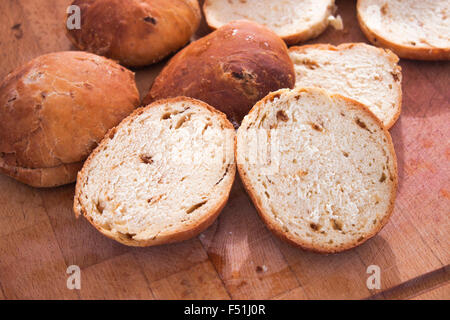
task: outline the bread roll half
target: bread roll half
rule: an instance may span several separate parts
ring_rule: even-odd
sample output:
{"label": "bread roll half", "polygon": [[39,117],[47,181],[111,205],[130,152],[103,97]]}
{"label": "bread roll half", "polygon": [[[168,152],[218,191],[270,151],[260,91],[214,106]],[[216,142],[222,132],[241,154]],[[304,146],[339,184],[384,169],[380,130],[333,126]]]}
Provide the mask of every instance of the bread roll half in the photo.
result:
{"label": "bread roll half", "polygon": [[127,66],[138,67],[158,62],[168,55],[179,49],[188,42],[199,26],[201,18],[201,11],[197,0],[74,0],[71,4],[80,7],[81,19],[81,25],[79,29],[66,29],[68,37],[77,48],[88,51],[114,59]]}
{"label": "bread roll half", "polygon": [[448,0],[410,0],[406,1],[396,0],[358,0],[357,7],[357,15],[361,29],[367,37],[373,44],[390,49],[402,58],[424,60],[450,60],[450,6]]}
{"label": "bread roll half", "polygon": [[234,149],[234,141],[235,133],[233,127],[224,115],[203,102],[185,97],[159,101],[137,110],[113,129],[109,133],[88,159],[78,176],[74,201],[74,210],[77,216],[84,215],[102,234],[126,245],[135,246],[150,246],[185,240],[195,236],[212,224],[226,203],[235,176]]}
{"label": "bread roll half", "polygon": [[74,182],[78,171],[87,157],[101,140],[109,129],[115,126],[138,106],[140,102],[133,73],[111,60],[90,53],[67,51],[47,54],[36,58],[13,71],[0,84],[0,171],[24,183],[37,187],[52,187]]}
{"label": "bread roll half", "polygon": [[261,0],[206,0],[203,7],[206,19],[209,26],[216,29],[232,21],[243,19],[251,20],[266,26],[276,33],[289,44],[293,44],[316,37],[324,31],[328,25],[335,9],[334,4],[335,0],[285,0],[281,1]]}
{"label": "bread roll half", "polygon": [[347,43],[335,46],[325,44],[320,44],[292,47],[289,51],[296,73],[296,87],[319,87],[329,91],[339,93],[363,103],[379,118],[388,129],[393,126],[400,115],[402,100],[402,75],[401,68],[398,64],[399,58],[390,51],[362,43]]}
{"label": "bread roll half", "polygon": [[258,103],[244,119],[238,131],[236,141],[236,156],[238,169],[244,185],[263,220],[272,231],[283,239],[305,249],[323,253],[334,253],[349,249],[361,244],[379,232],[388,220],[393,210],[397,184],[397,170],[396,157],[390,135],[381,123],[365,106],[354,100],[316,88],[298,88],[293,90],[284,89],[270,94]]}

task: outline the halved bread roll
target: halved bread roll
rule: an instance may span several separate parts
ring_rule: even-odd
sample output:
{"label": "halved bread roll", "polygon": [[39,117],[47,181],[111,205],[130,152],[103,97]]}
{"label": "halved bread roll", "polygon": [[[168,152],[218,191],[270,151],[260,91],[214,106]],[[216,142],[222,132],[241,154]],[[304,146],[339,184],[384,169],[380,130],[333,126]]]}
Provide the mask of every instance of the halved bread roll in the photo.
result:
{"label": "halved bread roll", "polygon": [[296,87],[318,87],[341,94],[359,101],[368,106],[371,111],[380,119],[387,128],[392,127],[400,115],[402,99],[402,91],[401,84],[402,78],[401,67],[397,64],[399,60],[393,52],[362,43],[349,43],[336,46],[325,44],[310,45],[290,48],[290,56],[294,64],[296,75]]}
{"label": "halved bread roll", "polygon": [[244,185],[263,220],[270,230],[285,240],[305,249],[323,253],[334,253],[349,249],[361,244],[381,230],[388,220],[393,210],[397,184],[397,170],[396,157],[390,135],[381,123],[365,106],[354,100],[316,88],[297,88],[292,90],[284,89],[270,94],[258,103],[244,119],[236,137],[236,157],[238,169]]}
{"label": "halved bread roll", "polygon": [[[201,11],[197,0],[73,0],[72,5],[80,8],[80,28],[70,29],[66,28],[66,33],[71,42],[79,49],[106,56],[119,62],[124,65],[132,67],[139,67],[155,63],[184,46],[194,34],[199,26],[201,19]],[[70,20],[71,13],[65,19]]]}
{"label": "halved bread roll", "polygon": [[240,0],[206,0],[203,7],[206,20],[209,26],[216,29],[232,21],[244,19],[254,21],[264,25],[271,29],[289,44],[293,44],[313,38],[322,33],[327,27],[334,10],[334,0],[289,0],[285,1],[249,0],[244,1]]}
{"label": "halved bread roll", "polygon": [[450,8],[448,0],[410,0],[406,1],[396,0],[358,0],[357,7],[357,15],[362,30],[369,40],[374,44],[390,49],[402,58],[425,60],[450,60],[450,25],[449,10]]}
{"label": "halved bread roll", "polygon": [[8,75],[0,83],[0,172],[28,185],[36,187],[54,187],[74,182],[83,162],[102,139],[109,129],[115,126],[135,109],[140,104],[139,93],[136,86],[134,73],[111,60],[89,53],[77,51],[69,51],[45,54],[34,59],[21,66]]}
{"label": "halved bread roll", "polygon": [[195,236],[212,224],[226,203],[235,176],[234,149],[234,128],[225,115],[200,101],[189,98],[180,97],[172,99],[159,101],[137,110],[113,129],[109,133],[88,159],[78,176],[74,201],[74,210],[77,216],[83,215],[103,234],[126,245],[135,246],[150,246],[185,240]]}

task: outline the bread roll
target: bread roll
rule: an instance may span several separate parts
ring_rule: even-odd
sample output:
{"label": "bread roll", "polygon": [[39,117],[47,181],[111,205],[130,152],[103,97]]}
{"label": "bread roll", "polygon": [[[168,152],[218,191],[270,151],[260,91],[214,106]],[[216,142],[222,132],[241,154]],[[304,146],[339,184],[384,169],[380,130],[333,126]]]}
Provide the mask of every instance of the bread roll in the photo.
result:
{"label": "bread roll", "polygon": [[295,77],[293,65],[289,57],[285,43],[274,33],[265,27],[249,21],[235,21],[192,43],[174,56],[156,79],[144,102],[148,103],[163,98],[178,96],[188,96],[204,101],[225,113],[235,124],[239,123],[255,103],[270,92],[282,88],[293,88],[295,81]]}
{"label": "bread roll", "polygon": [[401,86],[402,78],[401,67],[397,64],[399,60],[397,56],[388,50],[378,48],[362,43],[349,43],[336,46],[325,44],[310,45],[290,48],[290,56],[293,61],[296,74],[296,87],[318,87],[341,94],[364,103],[383,123],[388,128],[392,127],[400,115],[402,100],[402,90]]}
{"label": "bread roll", "polygon": [[389,133],[367,107],[354,100],[316,88],[297,88],[293,90],[282,90],[272,93],[256,104],[249,114],[245,117],[237,134],[236,156],[238,169],[244,185],[263,220],[272,231],[286,241],[305,249],[323,253],[334,253],[349,249],[361,244],[376,234],[385,225],[393,211],[397,185],[397,170],[396,157]]}
{"label": "bread roll", "polygon": [[410,0],[406,1],[396,0],[358,0],[357,7],[357,16],[362,30],[369,40],[375,45],[388,48],[402,58],[424,60],[450,60],[450,4],[448,0]]}
{"label": "bread roll", "polygon": [[197,0],[75,0],[72,4],[80,7],[81,13],[81,29],[67,30],[67,35],[74,45],[80,49],[109,57],[127,66],[138,67],[158,62],[171,53],[179,49],[187,43],[199,26],[201,14]]}
{"label": "bread roll", "polygon": [[201,101],[183,97],[166,100],[161,100],[149,106],[137,110],[109,133],[94,152],[90,155],[78,177],[75,196],[74,209],[77,216],[84,215],[102,234],[126,245],[135,246],[149,246],[181,241],[195,236],[212,224],[226,203],[235,177],[234,146],[235,131],[224,115]]}
{"label": "bread roll", "polygon": [[278,34],[284,40],[289,44],[293,44],[316,37],[324,31],[327,27],[335,9],[334,4],[335,0],[285,0],[281,1],[263,0],[206,0],[203,7],[206,19],[209,26],[213,28],[218,28],[234,20],[245,19],[251,20],[266,26]]}
{"label": "bread roll", "polygon": [[112,61],[96,55],[80,52],[59,52],[41,56],[27,63],[7,76],[0,85],[0,171],[24,183],[38,187],[48,187],[66,184],[75,181],[77,172],[85,159],[109,129],[117,124],[139,104],[139,96],[134,79],[133,73]]}

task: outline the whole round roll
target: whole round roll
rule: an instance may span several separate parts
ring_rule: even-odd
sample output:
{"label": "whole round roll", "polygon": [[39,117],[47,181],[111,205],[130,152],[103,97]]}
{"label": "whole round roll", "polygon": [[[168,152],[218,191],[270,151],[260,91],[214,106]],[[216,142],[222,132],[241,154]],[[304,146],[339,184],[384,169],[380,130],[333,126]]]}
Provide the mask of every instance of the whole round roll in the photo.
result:
{"label": "whole round roll", "polygon": [[179,96],[186,96],[202,100],[227,114],[228,118],[236,124],[240,122],[254,104],[269,93],[282,88],[293,88],[295,84],[295,74],[293,64],[289,57],[286,45],[274,32],[263,26],[251,21],[239,20],[228,24],[189,45],[175,55],[169,62],[156,79],[144,102],[148,103],[164,98]]}
{"label": "whole round roll", "polygon": [[88,51],[114,59],[127,66],[136,67],[147,65],[158,62],[171,53],[179,49],[188,42],[199,26],[201,18],[201,12],[197,0],[143,0],[139,1],[131,0],[75,0],[71,4],[80,7],[81,19],[80,29],[66,29],[69,38],[75,46],[82,50]]}
{"label": "whole round roll", "polygon": [[89,154],[110,128],[115,126],[139,105],[139,95],[132,72],[110,60],[90,53],[69,51],[47,54],[34,59],[9,74],[0,84],[0,172],[29,185],[37,187],[49,187],[67,184],[76,180],[76,174]]}

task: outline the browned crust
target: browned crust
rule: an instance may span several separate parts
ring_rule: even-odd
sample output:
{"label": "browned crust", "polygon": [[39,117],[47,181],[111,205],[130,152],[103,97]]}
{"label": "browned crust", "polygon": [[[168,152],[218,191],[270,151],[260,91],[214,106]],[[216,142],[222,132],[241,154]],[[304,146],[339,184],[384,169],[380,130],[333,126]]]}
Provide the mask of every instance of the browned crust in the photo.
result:
{"label": "browned crust", "polygon": [[293,63],[289,57],[286,44],[272,31],[261,25],[250,21],[240,20],[226,25],[187,46],[173,57],[157,77],[144,101],[147,104],[160,99],[178,96],[187,96],[201,100],[222,111],[234,122],[239,123],[255,103],[270,92],[283,88],[293,88],[295,83],[295,75]]}
{"label": "browned crust", "polygon": [[185,45],[196,31],[200,24],[201,16],[201,11],[197,0],[144,0],[140,1],[132,0],[75,0],[71,3],[80,7],[81,11],[81,30],[66,30],[66,35],[74,45],[80,49],[109,57],[127,66],[138,67],[156,63]]}
{"label": "browned crust", "polygon": [[202,220],[198,221],[193,225],[188,225],[174,233],[159,234],[155,239],[137,240],[128,238],[108,231],[95,224],[86,211],[81,205],[80,198],[82,195],[82,188],[81,184],[87,175],[86,170],[90,165],[92,160],[113,137],[117,130],[130,124],[137,116],[150,109],[166,103],[188,102],[193,103],[219,115],[223,123],[227,129],[234,130],[233,126],[228,120],[224,114],[206,103],[202,101],[187,97],[176,97],[167,99],[159,100],[147,106],[136,109],[133,113],[126,118],[117,126],[109,130],[105,137],[87,159],[83,167],[79,172],[75,189],[74,204],[73,209],[77,218],[82,215],[100,232],[107,237],[129,246],[144,247],[172,243],[187,240],[196,236],[209,227],[216,219],[226,204],[234,181],[236,170],[235,162],[230,163],[228,174],[232,177],[227,185],[225,186],[226,190],[222,199]]}
{"label": "browned crust", "polygon": [[[373,49],[378,50],[381,55],[387,56],[390,61],[396,66],[397,71],[401,74],[402,69],[400,65],[398,65],[399,57],[389,49],[381,48],[372,46],[365,43],[344,43],[336,46],[329,44],[315,44],[300,46],[294,46],[289,48],[289,52],[304,52],[308,49],[315,49],[335,51],[341,51],[345,50],[350,49],[356,46],[364,46]],[[388,130],[394,125],[400,116],[402,109],[402,93],[401,78],[400,83],[398,87],[398,98],[396,104],[397,107],[395,115],[392,118],[390,122],[384,125]]]}
{"label": "browned crust", "polygon": [[[394,178],[390,201],[390,205],[382,220],[378,224],[376,228],[361,241],[354,241],[336,248],[327,246],[313,245],[305,241],[298,237],[294,237],[291,233],[285,231],[275,222],[271,219],[269,214],[263,210],[260,198],[258,198],[257,193],[250,182],[242,165],[237,162],[237,168],[245,189],[250,197],[259,215],[270,231],[286,242],[305,250],[323,254],[330,254],[342,252],[358,246],[362,244],[377,234],[386,224],[392,214],[394,207],[398,183],[397,160],[391,137],[388,130],[384,127],[380,120],[363,104],[357,101],[338,94],[329,94],[330,98],[336,98],[345,100],[356,109],[363,110],[376,122],[383,131],[387,141],[394,164]],[[271,93],[253,107],[249,113],[256,112],[260,105],[273,99],[273,97],[291,90],[283,89],[276,92]],[[307,92],[311,88],[296,88],[295,91],[302,92]],[[236,134],[235,141],[235,159],[237,159],[237,136]],[[322,91],[326,91],[322,89],[318,89]]]}
{"label": "browned crust", "polygon": [[392,42],[378,34],[369,28],[366,24],[363,18],[361,17],[360,8],[361,1],[358,0],[357,5],[357,17],[360,27],[362,31],[370,42],[375,45],[390,49],[401,58],[407,59],[418,60],[450,60],[450,48],[421,47],[411,46],[405,45]]}
{"label": "browned crust", "polygon": [[[309,40],[315,38],[325,31],[329,24],[328,17],[332,15],[335,9],[334,0],[332,5],[328,6],[327,11],[327,18],[319,22],[310,28],[294,34],[284,36],[280,36],[288,45],[292,45]],[[220,28],[220,25],[214,24],[208,14],[208,8],[210,5],[210,0],[205,0],[203,6],[203,10],[205,17],[205,19],[209,27],[214,30]]]}
{"label": "browned crust", "polygon": [[68,164],[63,164],[59,166],[47,168],[26,168],[14,166],[10,166],[4,163],[4,162],[0,157],[0,171],[14,179],[33,187],[46,188],[59,186],[71,183],[76,180],[77,173],[82,167],[84,161]]}
{"label": "browned crust", "polygon": [[37,57],[10,73],[0,84],[0,171],[18,180],[33,186],[40,187],[56,186],[74,182],[76,177],[75,168],[80,168],[82,163],[104,135],[108,129],[116,125],[139,105],[140,101],[133,73],[111,60],[93,54],[76,51],[50,53]]}

